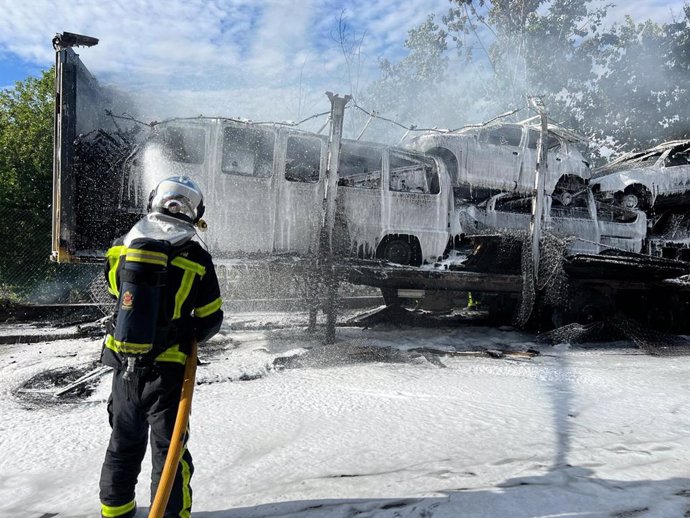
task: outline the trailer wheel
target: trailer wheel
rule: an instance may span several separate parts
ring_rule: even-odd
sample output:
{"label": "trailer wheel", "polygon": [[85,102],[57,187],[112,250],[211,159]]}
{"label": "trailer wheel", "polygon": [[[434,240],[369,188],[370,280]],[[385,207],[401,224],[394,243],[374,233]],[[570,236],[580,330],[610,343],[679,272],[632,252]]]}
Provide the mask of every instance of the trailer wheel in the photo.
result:
{"label": "trailer wheel", "polygon": [[614,198],[617,204],[625,208],[630,209],[646,210],[650,208],[652,196],[648,189],[645,186],[638,184],[628,186],[623,192],[615,193]]}
{"label": "trailer wheel", "polygon": [[388,242],[384,247],[383,252],[383,256],[387,261],[399,264],[410,264],[412,256],[412,252],[410,244],[400,239],[395,239]]}
{"label": "trailer wheel", "polygon": [[682,312],[682,305],[674,298],[669,298],[658,293],[648,301],[646,312],[645,314],[647,327],[654,329],[661,332],[669,333],[673,333],[678,325],[678,316],[677,312]]}
{"label": "trailer wheel", "polygon": [[609,296],[597,290],[591,289],[571,289],[568,294],[568,301],[565,307],[553,308],[551,315],[551,323],[556,328],[570,323],[589,324],[599,321],[605,320],[612,314],[613,304]]}
{"label": "trailer wheel", "polygon": [[389,235],[380,243],[377,253],[377,257],[396,264],[418,266],[422,263],[421,256],[421,249],[416,237],[405,235]]}

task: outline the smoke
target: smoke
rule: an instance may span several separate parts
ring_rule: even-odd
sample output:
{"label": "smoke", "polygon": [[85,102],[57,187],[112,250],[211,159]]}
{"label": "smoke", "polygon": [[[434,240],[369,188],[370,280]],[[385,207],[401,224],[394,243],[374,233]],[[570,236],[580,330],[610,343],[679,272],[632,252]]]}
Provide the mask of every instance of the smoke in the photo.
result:
{"label": "smoke", "polygon": [[[572,19],[564,27],[552,26],[561,19],[554,3],[548,3],[536,14],[542,17],[542,25],[534,24],[528,30],[506,35],[506,31],[494,26],[495,33],[477,22],[464,24],[465,33],[452,32],[452,16],[436,24],[433,18],[410,31],[407,43],[408,55],[394,63],[382,62],[381,73],[356,100],[369,111],[394,120],[402,126],[422,128],[453,128],[480,123],[506,111],[519,110],[515,115],[503,120],[516,122],[534,115],[527,107],[527,97],[535,95],[543,96],[552,120],[581,134],[590,140],[594,161],[611,154],[654,145],[667,140],[690,137],[690,109],[687,104],[689,66],[686,49],[690,33],[688,12],[660,23],[645,19],[612,19],[594,3],[586,2],[570,15]],[[376,117],[368,125],[365,139],[397,143],[406,130]],[[357,135],[369,118],[369,114],[359,113],[351,117],[346,129],[350,136]],[[559,31],[572,31],[572,36],[565,39]],[[428,68],[436,66],[436,74],[428,74]],[[441,47],[442,54],[435,53]]]}

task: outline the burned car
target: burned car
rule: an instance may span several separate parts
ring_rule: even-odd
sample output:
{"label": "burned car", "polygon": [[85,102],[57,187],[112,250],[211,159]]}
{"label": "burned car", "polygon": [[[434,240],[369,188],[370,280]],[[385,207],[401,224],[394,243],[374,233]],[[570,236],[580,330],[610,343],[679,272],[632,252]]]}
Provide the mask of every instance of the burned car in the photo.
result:
{"label": "burned car", "polygon": [[[540,131],[533,118],[519,123],[500,123],[445,132],[437,131],[426,132],[407,141],[406,147],[437,157],[443,160],[451,176],[455,197],[475,202],[481,202],[500,192],[527,194],[533,193]],[[575,144],[584,140],[572,132],[554,125],[548,125],[547,150],[548,178],[545,191],[557,202],[567,205],[573,194],[580,192],[591,176],[589,165]]]}
{"label": "burned car", "polygon": [[[634,210],[618,209],[602,204],[597,204],[590,190],[586,190],[573,199],[569,206],[547,203],[546,211],[548,215],[545,221],[544,230],[567,241],[567,254],[597,254],[609,249],[638,253],[642,250],[643,242],[646,236],[647,218],[643,212]],[[479,204],[463,204],[456,208],[453,221],[456,235],[459,231],[465,234],[493,232],[497,231],[526,231],[529,227],[532,215],[532,197],[507,193],[500,193]]]}
{"label": "burned car", "polygon": [[690,140],[668,141],[651,149],[626,154],[595,171],[591,186],[598,200],[629,208],[648,210],[654,207],[666,207],[686,205],[690,202]]}

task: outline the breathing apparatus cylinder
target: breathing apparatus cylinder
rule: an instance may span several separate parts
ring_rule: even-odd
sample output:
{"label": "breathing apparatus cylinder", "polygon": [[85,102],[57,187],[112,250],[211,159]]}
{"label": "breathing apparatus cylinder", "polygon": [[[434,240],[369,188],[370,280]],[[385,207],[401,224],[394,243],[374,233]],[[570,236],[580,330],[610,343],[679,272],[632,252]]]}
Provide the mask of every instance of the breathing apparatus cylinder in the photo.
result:
{"label": "breathing apparatus cylinder", "polygon": [[123,265],[120,271],[120,293],[117,305],[117,318],[113,336],[115,345],[126,364],[126,377],[130,377],[137,363],[154,348],[159,330],[165,326],[162,308],[165,301],[165,288],[167,280],[167,268],[170,246],[168,242],[142,238],[135,240],[128,246]]}

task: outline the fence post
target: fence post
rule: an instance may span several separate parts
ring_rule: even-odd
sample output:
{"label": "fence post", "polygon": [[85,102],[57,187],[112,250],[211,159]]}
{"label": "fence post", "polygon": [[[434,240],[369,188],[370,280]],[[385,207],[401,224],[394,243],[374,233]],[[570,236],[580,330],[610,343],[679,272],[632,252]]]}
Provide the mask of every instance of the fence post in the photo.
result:
{"label": "fence post", "polygon": [[323,203],[323,215],[321,233],[321,243],[319,249],[319,260],[321,267],[322,276],[326,289],[325,311],[326,315],[326,331],[324,341],[327,345],[335,342],[335,330],[337,314],[338,280],[333,267],[334,259],[334,248],[333,237],[337,204],[337,193],[340,153],[345,108],[352,96],[346,95],[342,97],[331,92],[326,92],[331,103],[330,128],[327,161],[327,169]]}

